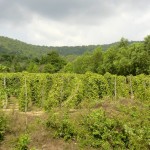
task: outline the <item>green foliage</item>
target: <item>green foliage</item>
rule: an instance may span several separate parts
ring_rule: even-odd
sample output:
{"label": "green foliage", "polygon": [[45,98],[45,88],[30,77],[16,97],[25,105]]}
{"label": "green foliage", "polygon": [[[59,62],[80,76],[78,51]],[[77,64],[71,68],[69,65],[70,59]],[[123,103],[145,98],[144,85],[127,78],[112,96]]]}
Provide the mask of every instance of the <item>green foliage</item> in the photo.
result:
{"label": "green foliage", "polygon": [[74,74],[54,74],[52,78],[53,79],[53,83],[50,91],[49,92],[48,98],[46,102],[46,109],[51,109],[53,107],[57,107],[57,106],[61,107],[63,106],[70,107],[74,107],[78,105],[81,101],[82,99],[83,91],[82,86],[83,86],[80,80],[80,79],[81,78]]}
{"label": "green foliage", "polygon": [[[1,36],[0,37],[1,44],[0,47],[0,52],[4,54],[22,54],[23,56],[32,57],[38,57],[42,55],[46,55],[48,53],[52,51],[56,51],[60,54],[65,56],[74,54],[76,55],[80,55],[87,51],[91,51],[100,45],[79,46],[64,46],[60,47],[54,46],[39,46],[25,43],[18,40],[16,40],[9,38]],[[110,46],[108,45],[103,45],[103,48],[106,49]]]}
{"label": "green foliage", "polygon": [[[142,126],[135,121],[134,122],[132,125],[117,119],[118,118],[112,119],[108,118],[102,110],[95,110],[86,117],[83,120],[83,127],[85,128],[86,132],[84,130],[84,134],[82,133],[80,134],[85,135],[81,138],[85,139],[84,142],[85,145],[89,145],[95,147],[99,147],[106,148],[102,146],[106,146],[114,149],[138,149],[138,148],[142,149],[146,149],[148,146],[148,141],[145,139],[148,139],[148,132],[149,134],[148,128],[148,124],[142,125]],[[136,119],[138,119],[139,115],[136,111],[137,117]],[[148,123],[147,120],[142,123]],[[144,119],[137,120],[142,122],[142,120]]]}
{"label": "green foliage", "polygon": [[[113,44],[107,45],[103,45],[100,47],[99,45],[95,46],[86,46],[66,47],[68,46],[60,47],[56,47],[36,46],[28,44],[15,40],[10,39],[5,37],[0,37],[1,44],[0,49],[1,54],[0,55],[0,72],[21,72],[26,70],[31,73],[42,72],[51,73],[55,73],[60,71],[77,73],[82,74],[86,73],[88,71],[95,73],[104,74],[108,72],[112,74],[123,75],[138,75],[143,73],[148,75],[150,72],[150,52],[149,47],[150,39],[148,35],[144,40],[144,42],[129,42],[127,39],[123,38],[118,42]],[[72,57],[72,56],[68,59],[68,57],[62,57],[58,54],[65,55],[83,55],[76,58]],[[67,65],[65,60],[69,60],[69,63]]]}
{"label": "green foliage", "polygon": [[25,73],[21,78],[21,82],[20,80],[21,84],[19,96],[19,109],[22,111],[27,111],[28,109],[29,101],[30,103],[31,99],[30,97],[31,97],[30,82],[30,77]]}
{"label": "green foliage", "polygon": [[9,72],[9,68],[8,67],[1,64],[0,65],[0,72]]}
{"label": "green foliage", "polygon": [[[58,137],[64,138],[65,140],[72,139],[77,141],[85,146],[91,146],[96,148],[109,149],[147,149],[149,142],[149,112],[150,86],[150,76],[142,74],[137,76],[119,76],[106,73],[104,76],[89,72],[85,74],[62,73],[52,74],[29,73],[25,72],[23,73],[0,73],[0,101],[2,105],[4,103],[6,94],[9,97],[14,96],[18,98],[20,110],[24,111],[31,110],[32,106],[44,108],[50,112],[50,116],[47,122],[47,127],[53,129],[55,136]],[[105,98],[108,99],[113,99],[115,104],[115,110],[112,110],[116,112],[116,117],[111,116],[111,107],[109,114],[106,113],[102,110],[103,106],[106,111],[109,107],[100,105],[97,107],[93,107],[93,103],[102,103]],[[70,111],[70,109],[77,111],[82,107],[83,112],[87,107],[89,105],[87,113],[83,114],[78,113],[65,113],[60,110],[66,109]],[[5,132],[5,121],[4,124],[2,123],[2,137]],[[127,99],[127,105],[122,106],[122,100]],[[55,109],[57,113],[50,111]],[[4,81],[6,81],[6,85],[4,87]],[[2,114],[2,122],[4,119]],[[20,140],[26,142],[26,137],[25,140]],[[120,102],[119,106],[116,105]],[[128,105],[129,102],[132,105]]]}
{"label": "green foliage", "polygon": [[117,97],[120,98],[129,98],[130,97],[129,93],[130,94],[131,87],[130,87],[128,83],[127,85],[127,81],[125,80],[127,80],[125,76],[116,76],[116,83]]}
{"label": "green foliage", "polygon": [[35,63],[31,62],[27,68],[27,71],[31,73],[34,73],[39,72],[38,64],[37,66]]}
{"label": "green foliage", "polygon": [[84,95],[85,99],[93,100],[98,99],[100,99],[104,97],[107,93],[107,82],[103,76],[101,75],[90,73],[86,73],[83,77],[84,91]]}
{"label": "green foliage", "polygon": [[22,136],[21,134],[18,140],[17,147],[16,145],[16,150],[28,150],[28,146],[30,142],[30,138],[28,134],[23,134]]}
{"label": "green foliage", "polygon": [[77,57],[77,59],[72,62],[73,68],[73,72],[80,74],[83,74],[88,71],[92,71],[91,68],[92,70],[92,66],[88,64],[91,64],[89,63],[91,60],[91,55],[89,53],[85,53],[84,55]]}
{"label": "green foliage", "polygon": [[138,75],[143,73],[145,74],[149,74],[150,72],[150,55],[148,47],[149,47],[149,37],[146,37],[144,43],[140,42],[133,43],[129,43],[127,39],[122,38],[117,44],[112,46],[107,49],[107,51],[102,51],[101,48],[97,48],[91,53],[85,53],[85,54],[81,56],[76,58],[73,62],[69,63],[64,69],[66,73],[68,68],[68,72],[71,72],[83,74],[89,71],[96,73],[104,74],[107,72],[112,73],[110,74],[124,75],[126,76],[131,74],[134,75]]}
{"label": "green foliage", "polygon": [[64,113],[64,116],[63,114],[55,113],[52,114],[52,111],[51,114],[46,123],[47,128],[50,128],[54,130],[54,136],[57,137],[64,138],[65,140],[74,139],[76,136],[76,132],[74,126],[74,124],[70,121],[67,113]]}
{"label": "green foliage", "polygon": [[71,73],[75,72],[73,71],[74,67],[73,69],[73,64],[69,62],[68,64],[67,62],[67,66],[66,64],[62,70],[62,72]]}
{"label": "green foliage", "polygon": [[64,106],[65,107],[74,108],[78,106],[81,102],[85,100],[94,101],[102,98],[107,95],[107,91],[108,85],[107,87],[107,82],[103,76],[96,74],[90,73],[88,73],[84,75],[66,74],[57,74],[53,75],[53,84],[51,90],[49,91],[49,95],[46,104],[46,109],[51,109],[51,108],[59,106],[60,107]]}
{"label": "green foliage", "polygon": [[130,83],[125,80],[127,80],[126,77],[122,76],[111,75],[110,73],[106,73],[104,76],[107,81],[108,85],[108,89],[107,92],[109,96],[113,99],[113,98],[117,98],[117,99],[125,97],[126,98],[130,97]]}
{"label": "green foliage", "polygon": [[150,35],[149,35],[145,37],[144,40],[144,47],[147,53],[150,54]]}
{"label": "green foliage", "polygon": [[128,140],[128,139],[125,134],[124,131],[122,124],[116,120],[107,118],[105,114],[102,110],[95,110],[84,118],[83,121],[83,127],[85,131],[83,132],[85,132],[81,138],[85,139],[84,144],[87,145],[94,147],[101,147],[101,145],[104,149],[106,145],[108,147],[111,148],[125,148],[127,144]]}
{"label": "green foliage", "polygon": [[[101,75],[88,72],[86,74],[82,75],[70,73],[46,74],[31,73],[23,72],[25,73],[4,74],[0,74],[0,106],[3,107],[7,97],[9,103],[9,97],[14,97],[18,98],[19,102],[19,106],[20,110],[24,111],[30,109],[34,106],[43,108],[44,107],[47,111],[54,107],[58,107],[77,108],[81,107],[81,102],[83,106],[83,103],[88,101],[90,104],[106,97],[108,97],[112,99],[129,98],[148,101],[150,98],[150,86],[149,82],[150,82],[149,76],[144,75],[132,76],[124,77],[126,76],[118,76],[107,73],[103,76]],[[4,87],[4,80],[7,83]]]}
{"label": "green foliage", "polygon": [[82,81],[82,77],[80,76],[78,76],[74,75],[74,77],[72,81],[71,89],[70,90],[70,94],[66,101],[64,102],[64,106],[68,107],[69,108],[77,108],[79,104],[83,101],[84,97],[84,85]]}
{"label": "green foliage", "polygon": [[100,74],[101,70],[102,66],[101,67],[103,60],[103,55],[101,47],[97,47],[93,52],[94,53],[86,53],[83,55],[74,60],[72,63],[67,64],[67,66],[65,66],[64,71],[67,72],[73,72],[81,74],[87,73],[85,72],[89,71],[97,73],[99,72]]}
{"label": "green foliage", "polygon": [[20,84],[21,84],[19,94],[19,102],[20,110],[25,111],[26,108],[26,111],[29,107],[31,108],[32,106],[43,107],[45,106],[46,98],[47,100],[49,90],[51,89],[52,83],[52,79],[51,75],[47,74],[38,74],[32,73],[34,74],[25,73],[23,75],[22,73]]}
{"label": "green foliage", "polygon": [[0,142],[4,139],[4,135],[6,131],[7,127],[7,120],[4,114],[4,112],[3,114],[0,110]]}
{"label": "green foliage", "polygon": [[127,47],[129,43],[128,40],[122,37],[118,44],[118,47]]}
{"label": "green foliage", "polygon": [[55,69],[53,65],[51,64],[46,64],[44,67],[43,72],[48,73],[54,73],[55,71]]}
{"label": "green foliage", "polygon": [[81,145],[86,148],[87,145],[87,147],[91,147],[103,149],[148,149],[149,143],[149,132],[150,134],[149,125],[149,117],[148,108],[145,107],[145,110],[141,112],[140,108],[138,106],[136,107],[132,107],[126,108],[126,106],[121,107],[120,105],[119,107],[121,111],[119,112],[124,115],[120,119],[118,116],[111,118],[113,117],[107,117],[109,116],[103,109],[91,110],[90,112],[84,113],[82,110],[82,114],[78,113],[75,114],[67,113],[63,110],[57,112],[53,111],[50,112],[50,116],[46,122],[47,128],[51,130],[54,136],[57,137],[62,138],[66,140],[70,139]]}
{"label": "green foliage", "polygon": [[27,64],[29,61],[27,57],[23,56],[20,54],[16,55],[16,53],[7,54],[7,53],[5,54],[0,54],[0,62],[1,66],[0,64],[1,67],[0,72],[20,72],[26,69],[27,65]]}
{"label": "green foliage", "polygon": [[[32,74],[30,80],[31,97],[31,101],[32,105],[35,105],[40,107],[44,107],[44,102],[46,98],[47,100],[48,93],[51,88],[52,84],[52,80],[51,77],[52,79],[51,75],[45,74]],[[34,79],[33,77],[34,75]]]}
{"label": "green foliage", "polygon": [[[121,111],[125,113],[123,114],[126,114],[124,118],[123,117],[124,129],[127,135],[129,140],[128,143],[128,147],[131,149],[148,149],[149,145],[150,134],[149,123],[149,114],[150,116],[149,107],[148,105],[143,106],[142,103],[144,104],[146,104],[145,102],[143,103],[143,102],[138,105],[134,106],[132,106],[128,108],[124,106],[120,107]],[[141,106],[145,107],[143,108],[145,109],[141,110]]]}
{"label": "green foliage", "polygon": [[150,100],[150,81],[149,76],[146,76],[142,74],[134,77],[133,76],[133,81],[132,85],[133,83],[133,88],[134,94],[136,99],[143,100],[143,101]]}
{"label": "green foliage", "polygon": [[42,57],[40,61],[40,63],[44,65],[44,69],[43,72],[54,73],[60,71],[66,63],[64,59],[61,57],[60,57],[58,53],[54,51],[51,52],[47,54],[48,55]]}
{"label": "green foliage", "polygon": [[103,54],[102,49],[103,48],[100,47],[96,48],[93,52],[92,58],[93,70],[92,69],[93,72],[103,74],[103,70],[104,72],[103,67]]}

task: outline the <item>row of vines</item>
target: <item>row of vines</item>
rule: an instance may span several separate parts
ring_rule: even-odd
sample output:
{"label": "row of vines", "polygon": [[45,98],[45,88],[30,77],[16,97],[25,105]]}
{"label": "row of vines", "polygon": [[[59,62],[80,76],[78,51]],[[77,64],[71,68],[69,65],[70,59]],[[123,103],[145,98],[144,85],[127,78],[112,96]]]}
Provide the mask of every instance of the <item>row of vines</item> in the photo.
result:
{"label": "row of vines", "polygon": [[150,76],[143,75],[133,76],[118,76],[107,73],[103,76],[98,74],[88,73],[83,75],[75,74],[64,74],[60,73],[56,74],[51,74],[29,73],[2,73],[0,76],[0,106],[6,109],[10,101],[10,97],[15,97],[18,101],[19,105],[19,109],[23,111],[27,111],[33,106],[44,108],[48,110],[54,107],[63,107],[61,106],[72,108],[77,108],[83,100],[89,101],[93,101],[101,99],[107,97],[112,99],[117,100],[121,98],[130,98],[144,101],[150,99]]}

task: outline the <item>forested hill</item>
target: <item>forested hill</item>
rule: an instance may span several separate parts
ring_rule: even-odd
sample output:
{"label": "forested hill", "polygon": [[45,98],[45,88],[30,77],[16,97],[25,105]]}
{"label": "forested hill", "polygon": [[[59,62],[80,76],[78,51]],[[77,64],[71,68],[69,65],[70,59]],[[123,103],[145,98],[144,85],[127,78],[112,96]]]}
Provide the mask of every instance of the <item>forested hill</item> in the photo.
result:
{"label": "forested hill", "polygon": [[[59,47],[49,46],[39,46],[25,43],[18,40],[16,40],[6,37],[0,36],[0,53],[10,54],[19,54],[25,56],[32,57],[32,56],[36,57],[49,53],[51,51],[56,51],[60,54],[65,56],[68,55],[72,55],[72,54],[76,55],[80,55],[84,53],[86,51],[91,51],[97,47],[98,47],[98,45],[82,46],[70,46],[72,47],[65,46]],[[106,46],[107,48],[107,45]]]}
{"label": "forested hill", "polygon": [[0,54],[16,54],[28,57],[38,57],[42,55],[44,55],[50,52],[51,51],[57,51],[59,54],[64,56],[69,55],[81,55],[87,51],[89,52],[94,50],[96,48],[100,46],[101,46],[103,50],[109,49],[107,48],[117,43],[100,45],[96,45],[82,46],[65,46],[59,47],[49,46],[39,46],[25,43],[18,40],[16,40],[6,37],[0,36]]}

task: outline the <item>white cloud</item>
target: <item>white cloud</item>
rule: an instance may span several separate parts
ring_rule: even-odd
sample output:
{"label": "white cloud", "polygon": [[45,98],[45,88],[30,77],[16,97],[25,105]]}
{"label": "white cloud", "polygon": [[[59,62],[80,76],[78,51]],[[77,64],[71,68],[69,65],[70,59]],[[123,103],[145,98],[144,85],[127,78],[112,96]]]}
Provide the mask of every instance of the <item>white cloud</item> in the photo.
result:
{"label": "white cloud", "polygon": [[100,0],[61,0],[63,1],[55,0],[21,0],[12,0],[11,2],[7,0],[0,0],[0,7],[1,11],[0,18],[0,35],[6,36],[24,41],[29,43],[41,45],[57,46],[68,45],[81,45],[98,44],[111,43],[117,41],[122,37],[128,38],[130,40],[142,40],[146,35],[150,34],[150,4],[149,0],[129,0],[125,1],[121,0],[108,0],[104,1]]}

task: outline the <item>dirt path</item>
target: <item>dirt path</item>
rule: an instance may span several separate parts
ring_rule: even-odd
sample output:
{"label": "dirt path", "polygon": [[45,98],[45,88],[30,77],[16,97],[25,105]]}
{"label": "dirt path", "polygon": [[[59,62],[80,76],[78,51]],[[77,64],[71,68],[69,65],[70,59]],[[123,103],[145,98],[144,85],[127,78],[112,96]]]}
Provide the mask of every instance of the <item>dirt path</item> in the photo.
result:
{"label": "dirt path", "polygon": [[3,109],[2,108],[3,112],[9,113],[13,113],[16,112],[24,115],[33,116],[40,116],[44,114],[46,112],[42,111],[34,111],[22,112],[17,109]]}

